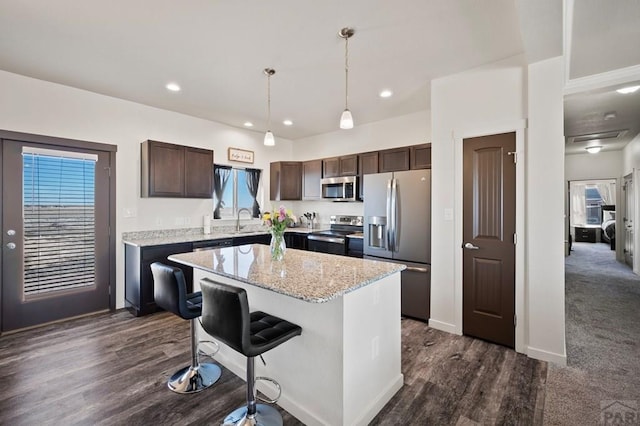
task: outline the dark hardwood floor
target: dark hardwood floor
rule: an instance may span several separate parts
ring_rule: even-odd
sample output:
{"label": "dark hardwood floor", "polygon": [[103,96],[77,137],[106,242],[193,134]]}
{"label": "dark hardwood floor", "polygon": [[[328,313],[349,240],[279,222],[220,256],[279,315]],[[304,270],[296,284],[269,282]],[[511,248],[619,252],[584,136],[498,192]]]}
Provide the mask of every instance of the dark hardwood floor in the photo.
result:
{"label": "dark hardwood floor", "polygon": [[[211,388],[194,395],[181,395],[168,391],[166,378],[189,361],[189,323],[165,312],[136,319],[124,310],[47,326],[0,337],[0,424],[5,425],[186,425],[219,424],[226,414],[243,404],[245,396],[244,381],[225,369],[220,381]],[[417,424],[424,425],[541,424],[547,363],[532,360],[511,350],[475,339],[453,335],[428,328],[423,322],[406,319],[402,321],[403,350],[402,359],[405,384],[372,423],[378,425]],[[285,425],[302,424],[282,410]]]}

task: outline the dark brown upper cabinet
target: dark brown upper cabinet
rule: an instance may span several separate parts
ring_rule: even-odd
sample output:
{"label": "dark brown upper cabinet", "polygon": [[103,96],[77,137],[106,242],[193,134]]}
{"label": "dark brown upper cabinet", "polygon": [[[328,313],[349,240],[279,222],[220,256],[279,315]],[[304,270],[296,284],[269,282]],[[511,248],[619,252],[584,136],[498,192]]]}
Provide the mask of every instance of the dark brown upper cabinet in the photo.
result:
{"label": "dark brown upper cabinet", "polygon": [[363,153],[359,154],[359,165],[360,175],[378,173],[379,167],[379,153],[377,151],[373,152]]}
{"label": "dark brown upper cabinet", "polygon": [[410,169],[431,169],[431,143],[426,144],[410,146]]}
{"label": "dark brown upper cabinet", "polygon": [[409,147],[402,147],[400,148],[396,148],[379,151],[379,173],[410,170],[410,153]]}
{"label": "dark brown upper cabinet", "polygon": [[310,160],[302,163],[302,200],[321,200],[321,181],[323,164],[322,160]]}
{"label": "dark brown upper cabinet", "polygon": [[356,176],[358,173],[358,154],[352,154],[354,155],[342,156],[340,158],[340,176]]}
{"label": "dark brown upper cabinet", "polygon": [[302,200],[302,162],[275,162],[270,164],[270,200],[276,201],[287,200]]}
{"label": "dark brown upper cabinet", "polygon": [[331,158],[327,158],[322,160],[322,177],[325,178],[336,177],[340,176],[340,157],[333,157]]}
{"label": "dark brown upper cabinet", "polygon": [[212,198],[213,180],[214,151],[150,140],[141,143],[141,197],[207,198]]}
{"label": "dark brown upper cabinet", "polygon": [[344,176],[356,176],[358,173],[358,155],[356,154],[346,156],[327,158],[322,160],[323,166],[323,172],[322,177],[326,178]]}

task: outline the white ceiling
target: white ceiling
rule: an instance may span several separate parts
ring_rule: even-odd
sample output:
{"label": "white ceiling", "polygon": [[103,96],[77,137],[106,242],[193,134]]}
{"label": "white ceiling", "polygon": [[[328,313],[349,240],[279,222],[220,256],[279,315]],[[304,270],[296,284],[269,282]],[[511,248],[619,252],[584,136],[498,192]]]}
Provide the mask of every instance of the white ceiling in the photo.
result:
{"label": "white ceiling", "polygon": [[[277,69],[272,79],[272,129],[277,137],[295,139],[336,130],[344,102],[344,41],[336,35],[341,28],[351,25],[357,32],[350,42],[350,88],[349,105],[357,125],[428,109],[430,80],[523,53],[530,63],[562,54],[562,2],[558,0],[396,0],[331,0],[311,2],[296,0],[251,0],[235,1],[191,0],[183,2],[172,0],[0,0],[0,69],[241,127],[246,120],[254,122],[256,131],[266,131],[266,78],[262,72],[266,66]],[[570,76],[576,77],[640,63],[640,1],[636,0],[575,0],[571,38]],[[580,134],[599,127],[593,117],[602,112],[624,108],[616,104],[618,97],[595,96],[565,103],[566,129]],[[168,81],[180,83],[183,91],[173,94],[163,88]],[[394,91],[393,98],[381,99],[377,93],[385,87]],[[293,119],[294,126],[284,127],[282,119]]]}
{"label": "white ceiling", "polygon": [[[613,2],[598,0],[574,0],[573,23],[570,34],[569,78],[573,80],[640,65],[640,0],[617,0]],[[639,85],[640,81],[623,83],[612,86],[570,95],[565,97],[565,154],[584,154],[586,145],[601,145],[604,151],[620,150],[640,132],[640,91],[627,95],[618,94],[615,90],[623,86]],[[628,130],[621,138],[579,143],[572,143],[570,139],[575,136],[606,132],[616,130]],[[615,111],[616,117],[605,121],[604,115]],[[640,68],[637,75],[640,79]]]}
{"label": "white ceiling", "polygon": [[[232,1],[194,0],[180,2],[173,0],[2,0],[0,4],[0,69],[241,127],[246,120],[254,121],[256,130],[266,130],[266,78],[261,71],[266,67],[276,68],[276,74],[272,78],[272,129],[277,136],[294,139],[335,130],[344,106],[344,41],[336,35],[342,27],[351,26],[357,31],[350,41],[350,84],[349,103],[356,125],[429,109],[429,80],[523,53],[523,45],[514,0],[459,0],[451,1],[429,0],[329,0],[312,2],[296,0],[254,0]],[[179,83],[183,90],[177,94],[167,92],[164,87],[169,80]],[[378,92],[385,87],[394,91],[391,99],[379,99]],[[287,128],[280,123],[286,118],[293,120],[294,126]]]}

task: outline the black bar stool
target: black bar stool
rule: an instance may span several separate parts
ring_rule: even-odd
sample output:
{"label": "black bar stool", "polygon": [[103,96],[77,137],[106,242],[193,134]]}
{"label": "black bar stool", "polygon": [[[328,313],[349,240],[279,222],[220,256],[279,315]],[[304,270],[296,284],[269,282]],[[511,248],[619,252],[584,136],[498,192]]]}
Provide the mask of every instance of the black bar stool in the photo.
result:
{"label": "black bar stool", "polygon": [[151,265],[154,281],[154,296],[156,304],[160,307],[186,320],[190,320],[191,330],[191,364],[176,372],[168,381],[168,386],[172,391],[185,394],[199,392],[213,385],[221,377],[221,368],[213,363],[200,363],[198,355],[198,342],[196,330],[196,322],[202,311],[202,297],[201,292],[187,294],[185,278],[181,269],[156,262]]}
{"label": "black bar stool", "polygon": [[[202,320],[202,326],[209,334],[223,342],[236,351],[247,357],[247,406],[238,408],[224,419],[224,425],[262,425],[267,426],[283,424],[282,417],[276,408],[266,405],[256,403],[255,374],[255,357],[285,342],[293,337],[301,334],[301,327],[281,319],[259,311],[250,313],[246,290],[234,286],[221,284],[205,278],[200,281],[203,295]],[[271,379],[266,379],[273,382],[279,388],[279,384]]]}

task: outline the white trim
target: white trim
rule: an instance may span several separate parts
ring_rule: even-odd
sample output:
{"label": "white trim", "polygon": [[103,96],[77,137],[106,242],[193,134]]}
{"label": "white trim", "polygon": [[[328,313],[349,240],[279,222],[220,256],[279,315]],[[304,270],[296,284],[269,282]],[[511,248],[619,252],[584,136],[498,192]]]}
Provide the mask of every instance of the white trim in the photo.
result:
{"label": "white trim", "polygon": [[549,352],[544,350],[531,347],[528,347],[526,353],[530,358],[532,358],[549,362],[562,366],[566,366],[567,363],[566,350],[564,354]]}
{"label": "white trim", "polygon": [[462,233],[463,227],[463,140],[467,138],[514,132],[516,136],[516,150],[517,154],[516,173],[516,233],[518,237],[515,255],[515,312],[518,320],[515,331],[515,351],[526,354],[528,314],[525,303],[525,224],[526,220],[525,199],[526,190],[525,183],[526,145],[525,132],[527,125],[527,119],[521,119],[503,123],[499,123],[455,131],[453,135],[454,144],[454,295],[455,323],[452,325],[456,334],[462,334],[463,276],[463,255],[462,251],[463,237]]}
{"label": "white trim", "polygon": [[567,81],[564,88],[564,95],[576,94],[581,92],[605,88],[612,86],[619,85],[640,80],[640,65],[636,65],[618,69],[612,71],[574,79]]}
{"label": "white trim", "polygon": [[574,0],[564,0],[563,5],[564,26],[563,37],[564,74],[564,78],[565,86],[570,80],[570,70],[572,38],[573,24],[573,14],[575,7]]}
{"label": "white trim", "polygon": [[431,317],[428,321],[428,326],[435,329],[453,334],[456,334],[461,335],[462,333],[457,331],[456,326],[455,324],[452,324],[432,319]]}
{"label": "white trim", "polygon": [[98,155],[89,153],[54,149],[48,149],[36,147],[28,146],[22,146],[22,154],[29,154],[41,156],[47,156],[56,158],[77,159],[96,162],[98,161]]}

